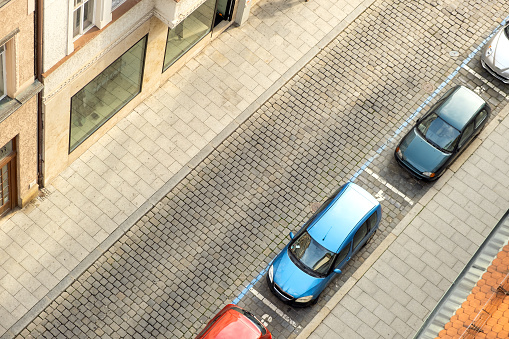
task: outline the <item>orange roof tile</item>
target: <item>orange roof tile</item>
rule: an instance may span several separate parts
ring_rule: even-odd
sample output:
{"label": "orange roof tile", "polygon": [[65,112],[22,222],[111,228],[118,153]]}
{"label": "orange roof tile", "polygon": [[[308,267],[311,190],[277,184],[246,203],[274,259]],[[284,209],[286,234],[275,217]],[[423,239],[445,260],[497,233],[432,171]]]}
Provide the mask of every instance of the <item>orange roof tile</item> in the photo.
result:
{"label": "orange roof tile", "polygon": [[[500,286],[509,291],[509,246],[505,245],[479,280],[467,299],[445,325],[444,330],[440,331],[437,338],[444,339],[472,338],[479,339],[486,339],[509,338],[509,296],[496,290]],[[477,326],[483,331],[479,332],[471,330],[467,330],[471,324]]]}

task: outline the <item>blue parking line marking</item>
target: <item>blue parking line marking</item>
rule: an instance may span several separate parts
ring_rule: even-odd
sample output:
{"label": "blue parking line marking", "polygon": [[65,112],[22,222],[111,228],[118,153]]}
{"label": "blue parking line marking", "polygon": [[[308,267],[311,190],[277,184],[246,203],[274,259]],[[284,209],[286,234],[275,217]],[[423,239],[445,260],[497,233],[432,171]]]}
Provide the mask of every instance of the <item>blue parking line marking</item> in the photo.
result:
{"label": "blue parking line marking", "polygon": [[[445,81],[440,84],[437,88],[416,110],[413,114],[402,123],[396,131],[393,136],[388,139],[376,152],[374,156],[370,157],[352,177],[349,181],[354,182],[364,171],[381,153],[388,145],[393,140],[400,134],[402,130],[412,122],[415,118],[429,103],[459,72],[479,51],[498,31],[502,27],[504,26],[509,19],[508,15],[477,48],[472,51],[466,59],[447,77]],[[234,304],[238,304],[247,293],[265,274],[268,270],[274,259],[272,259],[269,263],[242,291],[233,301]]]}
{"label": "blue parking line marking", "polygon": [[253,279],[239,295],[234,299],[232,303],[237,305],[240,301],[245,295],[265,274],[268,270],[272,263],[274,259],[272,259],[265,268],[265,269],[260,272],[255,279]]}

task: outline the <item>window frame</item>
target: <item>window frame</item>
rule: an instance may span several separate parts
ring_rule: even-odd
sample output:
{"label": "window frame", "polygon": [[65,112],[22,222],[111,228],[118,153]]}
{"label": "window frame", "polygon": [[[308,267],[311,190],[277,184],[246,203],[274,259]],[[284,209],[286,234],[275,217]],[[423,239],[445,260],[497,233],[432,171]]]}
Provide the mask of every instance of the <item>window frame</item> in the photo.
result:
{"label": "window frame", "polygon": [[0,67],[2,68],[0,71],[2,72],[2,76],[0,79],[1,84],[2,82],[4,93],[0,95],[0,100],[4,99],[7,95],[7,84],[6,63],[6,46],[5,44],[1,46],[0,47]]}
{"label": "window frame", "polygon": [[[93,27],[95,26],[95,14],[97,2],[98,0],[78,0],[82,3],[78,5],[74,5],[75,0],[71,0],[71,10],[72,8],[71,19],[70,17],[72,23],[70,28],[71,30],[71,35],[74,41],[78,39],[87,32]],[[92,8],[91,10],[92,16],[90,25],[86,27],[83,27],[84,21],[83,22],[84,14],[84,8],[86,3],[92,4]],[[80,22],[80,26],[78,34],[74,35],[75,22],[74,20],[75,16],[74,15],[76,11],[81,8]]]}

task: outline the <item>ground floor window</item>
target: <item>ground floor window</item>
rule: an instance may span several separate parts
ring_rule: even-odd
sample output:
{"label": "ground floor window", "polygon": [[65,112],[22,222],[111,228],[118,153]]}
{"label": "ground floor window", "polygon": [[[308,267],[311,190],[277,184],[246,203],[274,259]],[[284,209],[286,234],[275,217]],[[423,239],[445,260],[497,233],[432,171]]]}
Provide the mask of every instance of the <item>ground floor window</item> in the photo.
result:
{"label": "ground floor window", "polygon": [[169,29],[168,33],[164,63],[164,71],[170,66],[208,33],[210,32],[215,14],[214,12],[216,0],[207,0],[199,7],[173,29]]}
{"label": "ground floor window", "polygon": [[77,147],[141,91],[147,36],[146,36],[137,43],[115,61],[83,88],[72,97],[71,102],[70,137],[70,143],[69,152],[71,152]]}

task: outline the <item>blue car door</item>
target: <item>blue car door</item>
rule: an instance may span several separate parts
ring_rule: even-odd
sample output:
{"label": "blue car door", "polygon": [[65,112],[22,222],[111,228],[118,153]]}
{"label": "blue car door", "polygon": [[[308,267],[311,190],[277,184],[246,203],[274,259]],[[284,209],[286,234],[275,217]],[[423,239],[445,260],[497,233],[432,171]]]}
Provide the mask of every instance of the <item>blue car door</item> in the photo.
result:
{"label": "blue car door", "polygon": [[325,288],[333,277],[335,276],[334,269],[342,269],[347,262],[348,262],[351,257],[351,249],[352,245],[350,241],[342,250],[341,250],[337,256],[333,265],[330,273],[324,280],[323,288]]}

